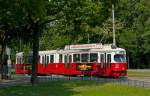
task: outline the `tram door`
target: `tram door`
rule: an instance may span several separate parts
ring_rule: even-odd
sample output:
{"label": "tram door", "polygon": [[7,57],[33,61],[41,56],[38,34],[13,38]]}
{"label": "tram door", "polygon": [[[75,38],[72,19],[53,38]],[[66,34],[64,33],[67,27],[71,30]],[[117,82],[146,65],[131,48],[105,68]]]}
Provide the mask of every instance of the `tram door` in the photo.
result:
{"label": "tram door", "polygon": [[67,54],[65,54],[64,57],[65,68],[68,68],[69,59],[69,55]]}
{"label": "tram door", "polygon": [[106,74],[106,53],[100,53],[100,62],[102,70],[101,70],[104,77]]}
{"label": "tram door", "polygon": [[65,68],[72,68],[72,55],[70,54],[65,54],[64,56]]}
{"label": "tram door", "polygon": [[106,55],[106,64],[107,68],[110,68],[111,66],[111,55],[112,54],[108,53]]}
{"label": "tram door", "polygon": [[50,62],[50,55],[46,55],[46,63],[45,61],[46,65],[45,68]]}
{"label": "tram door", "polygon": [[106,56],[106,53],[100,53],[100,60],[101,68],[105,68],[106,66],[106,58],[105,60]]}
{"label": "tram door", "polygon": [[101,68],[110,68],[111,66],[111,54],[109,53],[101,53],[100,56],[101,64]]}
{"label": "tram door", "polygon": [[42,58],[42,62],[44,69],[46,67],[49,62],[50,58],[50,55],[43,55]]}

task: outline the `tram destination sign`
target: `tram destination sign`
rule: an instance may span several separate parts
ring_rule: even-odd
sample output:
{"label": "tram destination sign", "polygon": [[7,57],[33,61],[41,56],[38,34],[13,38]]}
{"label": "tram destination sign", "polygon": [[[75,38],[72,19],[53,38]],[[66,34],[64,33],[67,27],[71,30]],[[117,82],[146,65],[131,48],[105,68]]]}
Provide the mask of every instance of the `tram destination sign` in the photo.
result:
{"label": "tram destination sign", "polygon": [[100,43],[96,43],[94,44],[85,44],[71,45],[66,45],[65,48],[66,50],[73,49],[100,49],[98,48],[102,49],[103,47],[104,46]]}

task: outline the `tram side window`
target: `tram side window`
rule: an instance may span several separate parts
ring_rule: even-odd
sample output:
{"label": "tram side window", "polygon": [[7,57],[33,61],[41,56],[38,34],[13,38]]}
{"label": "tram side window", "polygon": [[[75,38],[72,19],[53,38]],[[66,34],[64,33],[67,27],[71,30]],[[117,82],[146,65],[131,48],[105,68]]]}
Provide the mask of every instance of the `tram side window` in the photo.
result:
{"label": "tram side window", "polygon": [[117,62],[126,62],[126,58],[125,55],[117,54],[115,55],[114,56],[114,60]]}
{"label": "tram side window", "polygon": [[42,58],[42,64],[45,64],[45,59],[43,55]]}
{"label": "tram side window", "polygon": [[97,62],[98,58],[98,54],[96,53],[90,53],[90,62]]}
{"label": "tram side window", "polygon": [[54,55],[50,55],[50,63],[54,63]]}
{"label": "tram side window", "polygon": [[49,55],[46,56],[47,60],[46,58],[46,64],[50,63],[49,62]]}
{"label": "tram side window", "polygon": [[[39,54],[38,59],[38,63],[40,63],[41,57]],[[33,56],[32,58],[32,63],[33,61]]]}
{"label": "tram side window", "polygon": [[17,64],[22,64],[22,58],[17,57]]}
{"label": "tram side window", "polygon": [[62,54],[60,54],[59,57],[59,62],[62,63]]}
{"label": "tram side window", "polygon": [[68,56],[70,55],[64,55],[65,68],[68,68]]}
{"label": "tram side window", "polygon": [[80,54],[73,54],[73,62],[80,62]]}
{"label": "tram side window", "polygon": [[33,58],[32,56],[29,56],[28,61],[29,64],[32,64]]}
{"label": "tram side window", "polygon": [[19,64],[18,60],[18,56],[16,59],[16,64]]}
{"label": "tram side window", "polygon": [[81,61],[84,62],[88,62],[89,58],[88,57],[90,56],[86,53],[82,54],[81,55]]}
{"label": "tram side window", "polygon": [[20,58],[20,64],[23,64],[23,58]]}
{"label": "tram side window", "polygon": [[68,59],[67,61],[68,58],[66,54],[64,57],[64,62],[67,63],[68,63]]}
{"label": "tram side window", "polygon": [[69,55],[69,63],[73,62],[72,61],[72,55]]}

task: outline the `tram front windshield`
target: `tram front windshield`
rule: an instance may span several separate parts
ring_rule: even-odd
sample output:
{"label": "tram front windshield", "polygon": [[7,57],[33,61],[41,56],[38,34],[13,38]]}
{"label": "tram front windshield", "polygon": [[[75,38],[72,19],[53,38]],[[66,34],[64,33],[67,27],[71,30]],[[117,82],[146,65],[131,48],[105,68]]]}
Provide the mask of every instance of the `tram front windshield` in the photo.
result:
{"label": "tram front windshield", "polygon": [[115,56],[114,54],[114,59],[116,62],[120,62],[125,63],[126,61],[126,55],[122,54],[116,54]]}

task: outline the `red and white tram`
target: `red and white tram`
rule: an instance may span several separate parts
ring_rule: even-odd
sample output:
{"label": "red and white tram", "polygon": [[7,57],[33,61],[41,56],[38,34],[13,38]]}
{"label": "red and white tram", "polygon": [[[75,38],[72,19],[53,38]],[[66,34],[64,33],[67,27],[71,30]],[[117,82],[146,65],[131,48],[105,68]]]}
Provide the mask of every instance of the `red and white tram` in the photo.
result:
{"label": "red and white tram", "polygon": [[[38,70],[38,74],[55,74],[74,75],[84,75],[103,76],[113,76],[111,77],[126,76],[127,74],[127,70],[126,53],[125,49],[119,48],[113,48],[112,49],[111,44],[106,44],[102,45],[101,43],[97,43],[95,44],[90,44],[70,45],[66,45],[64,49],[58,50],[43,51],[39,51],[39,57]],[[29,54],[26,59],[27,59],[27,62],[26,63],[22,62],[26,60],[24,60],[23,52],[21,52],[16,54],[16,73],[19,74],[31,74],[32,58],[32,53]]]}

